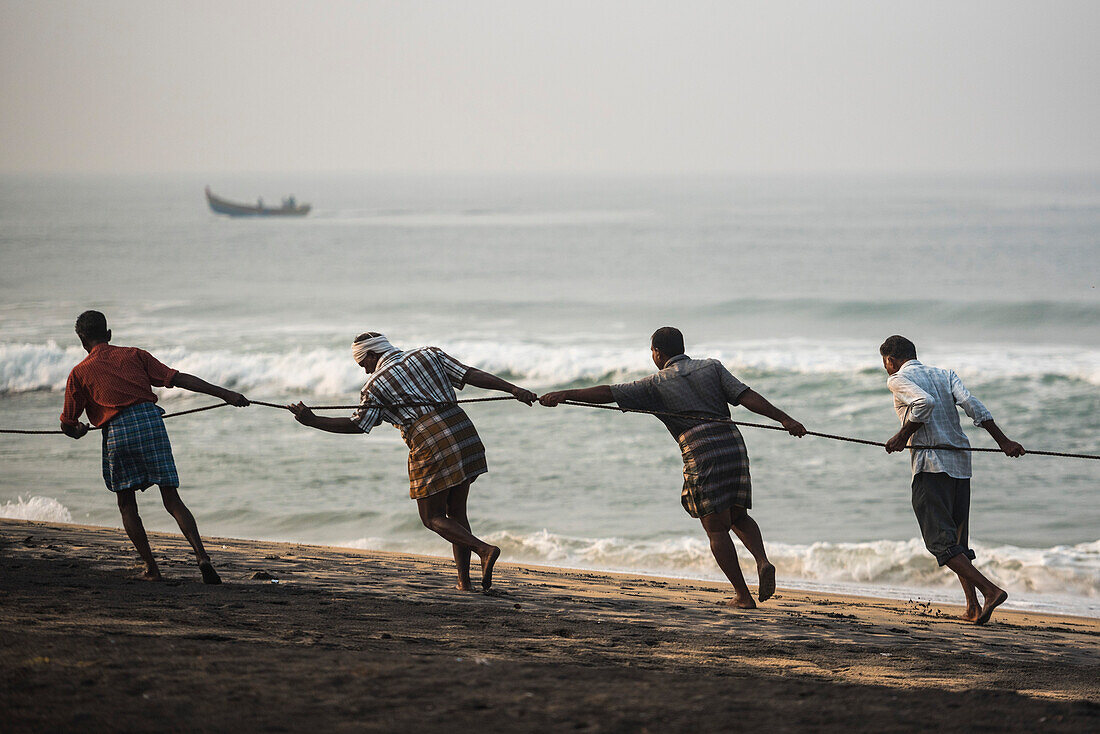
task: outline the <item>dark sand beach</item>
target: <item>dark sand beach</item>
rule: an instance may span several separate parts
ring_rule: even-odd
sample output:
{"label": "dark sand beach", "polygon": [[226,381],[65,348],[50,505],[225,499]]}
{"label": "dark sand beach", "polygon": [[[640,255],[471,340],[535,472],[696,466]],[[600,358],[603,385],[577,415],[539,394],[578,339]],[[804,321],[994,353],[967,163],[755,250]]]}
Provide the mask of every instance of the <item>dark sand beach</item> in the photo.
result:
{"label": "dark sand beach", "polygon": [[730,592],[720,584],[501,564],[494,595],[454,591],[450,559],[256,541],[210,539],[207,544],[226,584],[203,586],[182,537],[154,533],[150,539],[168,581],[155,584],[132,579],[136,557],[122,530],[0,519],[0,706],[4,731],[475,731],[719,731],[723,730],[970,731],[1036,730],[1077,732],[1100,729],[1100,620],[1002,611],[982,629],[951,620],[962,609],[876,599],[828,597],[785,589],[756,612],[732,611],[720,605]]}

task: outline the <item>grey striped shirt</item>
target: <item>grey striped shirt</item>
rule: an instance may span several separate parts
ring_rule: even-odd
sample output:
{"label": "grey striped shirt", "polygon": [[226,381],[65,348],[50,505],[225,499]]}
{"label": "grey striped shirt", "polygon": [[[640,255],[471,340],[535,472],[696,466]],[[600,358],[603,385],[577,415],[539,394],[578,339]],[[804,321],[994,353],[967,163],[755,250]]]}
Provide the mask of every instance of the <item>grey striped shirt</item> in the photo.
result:
{"label": "grey striped shirt", "polygon": [[[689,414],[705,418],[730,419],[729,404],[736,405],[749,387],[732,375],[720,361],[714,359],[694,360],[682,354],[668,360],[665,367],[655,374],[633,382],[609,386],[618,406],[627,408]],[[699,425],[701,421],[657,416],[677,439],[686,429]]]}
{"label": "grey striped shirt", "polygon": [[432,406],[420,407],[391,407],[396,404],[424,402],[453,402],[457,400],[454,388],[462,389],[469,368],[437,347],[424,347],[415,350],[389,352],[380,359],[375,370],[361,391],[361,406],[350,419],[366,434],[384,421],[397,426],[408,425],[437,408]]}
{"label": "grey striped shirt", "polygon": [[[895,409],[903,426],[908,420],[922,424],[909,440],[911,444],[969,447],[970,443],[962,430],[956,406],[961,407],[977,426],[993,418],[990,412],[977,398],[972,396],[954,372],[927,366],[914,359],[905,363],[897,373],[888,377],[887,385],[893,395]],[[920,472],[941,472],[958,479],[971,478],[971,452],[926,450],[911,450],[912,470],[914,475]]]}

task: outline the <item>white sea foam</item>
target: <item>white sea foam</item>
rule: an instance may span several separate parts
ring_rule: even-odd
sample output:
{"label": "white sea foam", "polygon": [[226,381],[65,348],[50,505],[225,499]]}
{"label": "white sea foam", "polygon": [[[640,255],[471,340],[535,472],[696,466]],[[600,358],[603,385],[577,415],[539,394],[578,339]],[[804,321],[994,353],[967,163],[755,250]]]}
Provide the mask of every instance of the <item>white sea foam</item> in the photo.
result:
{"label": "white sea foam", "polygon": [[[783,585],[892,597],[916,597],[960,601],[953,595],[958,586],[954,575],[939,567],[918,538],[905,541],[882,540],[859,543],[768,544],[769,557],[780,570]],[[704,537],[686,536],[651,541],[616,538],[580,538],[543,531],[531,534],[500,532],[486,535],[486,539],[500,546],[509,561],[573,568],[716,580],[723,580]],[[1095,614],[1100,610],[1100,540],[1071,546],[1032,548],[974,543],[978,569],[1012,593],[1015,604],[1066,613]],[[436,554],[439,545],[420,545],[410,541],[395,545],[378,538],[364,538],[337,544],[341,546]],[[752,579],[757,575],[750,555],[739,545],[739,557],[747,578]]]}
{"label": "white sea foam", "polygon": [[[205,379],[241,389],[326,395],[357,393],[365,378],[350,358],[346,348],[296,349],[281,353],[218,350],[200,351],[176,347],[158,352],[157,356],[173,367],[200,375]],[[487,339],[439,340],[435,342],[467,363],[498,373],[507,373],[542,387],[584,381],[626,379],[653,371],[646,350],[634,345],[609,344],[592,338],[566,346],[546,342],[506,341]],[[746,341],[735,345],[701,344],[698,353],[719,358],[735,372],[783,374],[877,374],[881,369],[873,349],[856,342],[818,342],[796,339]],[[1100,386],[1100,350],[1075,347],[982,345],[959,348],[943,355],[929,349],[928,362],[952,367],[966,378],[1061,378],[1082,380]],[[0,344],[0,394],[42,390],[63,391],[68,371],[85,355],[79,347],[61,347],[53,341],[42,344]]]}
{"label": "white sea foam", "polygon": [[[704,537],[684,536],[656,541],[615,538],[579,538],[542,531],[528,535],[503,532],[487,535],[488,539],[502,546],[511,560],[561,566],[712,578],[722,578]],[[904,541],[881,540],[859,543],[768,544],[769,556],[788,579],[925,588],[953,587],[955,578],[938,567],[919,539]],[[978,568],[1011,591],[1100,597],[1100,540],[1089,543],[1038,549],[974,543]],[[381,538],[366,538],[341,545],[363,548],[380,548]],[[750,555],[742,548],[739,555],[747,576],[755,575]]]}
{"label": "white sea foam", "polygon": [[[952,574],[942,572],[918,538],[907,541],[882,540],[860,543],[815,543],[807,545],[772,543],[768,546],[769,556],[788,579],[919,588],[949,587],[956,583]],[[711,578],[721,578],[704,537],[685,536],[657,541],[567,537],[544,531],[529,535],[502,533],[490,537],[515,560],[558,565]],[[1089,543],[1040,549],[972,544],[978,554],[977,567],[1010,591],[1035,594],[1060,594],[1100,598],[1100,540]],[[756,574],[749,555],[742,548],[740,558],[749,576]]]}
{"label": "white sea foam", "polygon": [[0,517],[14,519],[53,522],[71,523],[73,519],[70,510],[55,499],[41,496],[34,496],[27,499],[19,497],[15,500],[0,504]]}

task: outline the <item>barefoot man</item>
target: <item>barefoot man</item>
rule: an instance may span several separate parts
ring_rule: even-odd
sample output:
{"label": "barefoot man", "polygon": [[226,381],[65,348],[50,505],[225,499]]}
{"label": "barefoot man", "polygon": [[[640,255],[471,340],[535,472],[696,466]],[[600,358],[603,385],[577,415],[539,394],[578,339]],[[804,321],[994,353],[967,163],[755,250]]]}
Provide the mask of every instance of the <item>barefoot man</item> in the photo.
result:
{"label": "barefoot man", "polygon": [[90,427],[79,420],[85,410],[91,423],[102,428],[102,472],[107,488],[115,493],[125,529],[145,565],[144,580],[160,581],[161,577],[138,512],[136,490],[143,491],[154,484],[159,486],[164,506],[174,518],[195,552],[204,584],[222,583],[204,547],[194,517],[178,495],[179,480],[170,443],[152,387],[176,387],[213,396],[238,407],[248,406],[249,402],[243,395],[165,366],[146,351],[132,347],[120,347],[109,344],[111,336],[105,316],[97,311],[85,311],[76,320],[76,332],[88,356],[72,370],[68,378],[61,421],[62,432],[76,440],[87,434]]}
{"label": "barefoot man", "polygon": [[[988,622],[995,608],[1008,598],[1007,592],[995,585],[973,566],[974,552],[967,546],[970,497],[971,455],[968,451],[922,449],[911,450],[912,472],[912,505],[926,546],[941,567],[945,565],[958,575],[967,601],[967,609],[962,618],[979,625]],[[1022,445],[1007,438],[995,423],[991,414],[981,402],[972,396],[954,372],[927,366],[918,361],[915,344],[903,336],[893,334],[880,347],[883,364],[889,376],[887,383],[903,428],[885,443],[887,453],[902,451],[911,441],[919,445],[969,448],[970,444],[962,430],[956,406],[961,407],[977,426],[984,427],[1008,457],[1019,457],[1026,453]],[[978,604],[975,588],[983,594],[983,604]]]}
{"label": "barefoot man", "polygon": [[[471,590],[470,570],[471,552],[479,554],[482,568],[481,586],[486,590],[491,588],[493,568],[501,550],[472,535],[466,507],[470,486],[477,476],[487,472],[484,447],[472,422],[458,404],[454,389],[468,385],[506,392],[531,406],[537,396],[492,374],[464,365],[435,346],[402,351],[392,346],[384,335],[369,331],[357,337],[352,346],[352,357],[370,376],[361,392],[361,408],[350,418],[316,416],[302,402],[288,407],[301,424],[332,433],[365,434],[385,421],[398,427],[409,450],[410,497],[416,500],[423,525],[452,543],[460,590]],[[433,403],[429,405],[408,405],[412,403]]]}
{"label": "barefoot man", "polygon": [[763,602],[775,592],[775,568],[767,558],[759,527],[746,511],[751,508],[751,487],[747,450],[737,426],[712,420],[730,418],[729,405],[740,405],[778,422],[794,436],[805,436],[806,428],[734,377],[717,359],[691,360],[685,353],[682,332],[672,327],[662,327],[651,336],[651,357],[659,371],[655,375],[630,383],[552,392],[542,396],[539,403],[552,407],[566,400],[599,403],[616,402],[620,407],[684,414],[693,418],[658,417],[680,444],[684,465],[681,504],[690,515],[701,520],[716,561],[734,587],[736,596],[728,605],[748,610],[755,607],[738,562],[730,531],[735,532],[756,560],[759,579],[758,598]]}

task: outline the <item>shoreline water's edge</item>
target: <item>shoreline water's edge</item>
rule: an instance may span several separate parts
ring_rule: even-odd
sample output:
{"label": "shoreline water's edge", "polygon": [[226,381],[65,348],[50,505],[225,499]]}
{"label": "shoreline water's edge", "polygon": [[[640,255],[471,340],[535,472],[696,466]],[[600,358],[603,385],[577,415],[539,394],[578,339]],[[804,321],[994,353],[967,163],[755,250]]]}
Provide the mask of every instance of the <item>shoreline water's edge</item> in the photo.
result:
{"label": "shoreline water's edge", "polygon": [[911,731],[915,723],[941,731],[1088,731],[1100,724],[1099,620],[999,610],[985,627],[964,623],[953,607],[781,590],[755,610],[730,609],[728,587],[718,583],[507,564],[498,568],[492,594],[457,591],[452,559],[207,536],[224,584],[204,585],[187,541],[177,535],[153,533],[150,542],[166,580],[157,584],[136,579],[135,557],[124,530],[0,519],[0,705],[9,731],[160,731],[166,726],[191,731],[349,730],[446,732],[456,728],[519,731],[654,731],[698,731],[701,721],[736,721],[748,728],[778,731],[839,730],[854,732]]}
{"label": "shoreline water's edge", "polygon": [[[869,585],[820,582],[792,579],[781,583],[780,590],[804,595],[808,598],[825,601],[842,600],[846,603],[896,603],[899,608],[906,605],[945,607],[952,613],[964,605],[942,598],[946,595],[935,590],[886,587],[879,589]],[[630,579],[651,582],[690,584],[708,587],[720,591],[729,591],[729,585],[722,580],[697,576],[565,565],[553,565],[523,560],[514,561],[504,557],[497,566],[502,570],[511,567],[547,574],[585,574],[611,579]],[[379,559],[383,561],[406,560],[446,564],[451,560],[448,556],[425,553],[407,552],[332,544],[210,535],[203,538],[212,551],[216,562],[218,547],[226,544],[307,548],[339,554]],[[1047,607],[1010,597],[1010,601],[1000,608],[998,615],[1007,613],[1034,614],[1061,619],[1100,623],[1100,618]],[[75,531],[123,531],[115,526],[65,522],[17,519],[0,517],[0,532],[7,526],[39,526],[63,528]],[[149,539],[172,539],[182,542],[182,536],[172,533],[149,531]]]}

